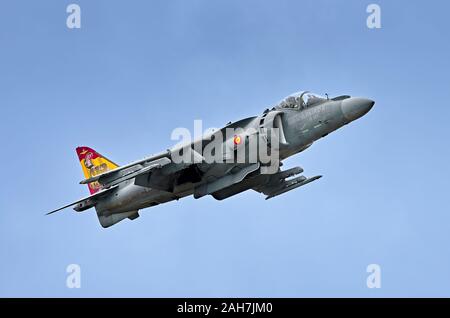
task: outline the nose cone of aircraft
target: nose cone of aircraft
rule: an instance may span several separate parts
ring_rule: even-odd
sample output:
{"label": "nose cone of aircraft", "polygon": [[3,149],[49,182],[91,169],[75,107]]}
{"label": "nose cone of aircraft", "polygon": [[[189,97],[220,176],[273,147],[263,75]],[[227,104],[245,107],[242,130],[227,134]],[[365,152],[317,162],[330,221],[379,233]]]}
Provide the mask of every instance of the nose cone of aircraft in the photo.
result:
{"label": "nose cone of aircraft", "polygon": [[342,101],[341,108],[345,118],[351,121],[355,120],[363,116],[371,110],[375,103],[374,101],[369,99],[363,98],[352,97]]}

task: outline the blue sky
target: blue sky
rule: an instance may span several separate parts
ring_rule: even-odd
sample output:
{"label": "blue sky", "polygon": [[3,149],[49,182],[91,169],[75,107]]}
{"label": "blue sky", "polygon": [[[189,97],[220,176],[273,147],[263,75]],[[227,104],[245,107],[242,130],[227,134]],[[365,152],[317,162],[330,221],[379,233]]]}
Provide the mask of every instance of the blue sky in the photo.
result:
{"label": "blue sky", "polygon": [[[336,296],[378,297],[385,296],[450,296],[450,212],[448,208],[449,171],[448,120],[450,114],[448,16],[450,5],[444,1],[204,1],[73,1],[81,6],[81,29],[69,30],[66,26],[66,7],[71,1],[2,1],[0,13],[0,107],[3,119],[0,128],[2,178],[0,199],[0,296],[51,296],[74,297],[90,296],[185,297],[200,296],[283,297]],[[75,152],[76,145],[89,145],[122,165],[173,145],[169,135],[176,126],[192,128],[194,119],[202,119],[207,127],[221,126],[231,120],[257,114],[290,93],[299,90],[370,97],[377,102],[370,114],[321,140],[306,151],[286,161],[285,168],[301,165],[307,175],[323,174],[323,179],[269,201],[253,190],[220,202],[209,197],[198,200],[188,198],[142,211],[139,220],[125,221],[109,229],[102,229],[93,210],[78,214],[70,210],[46,217],[44,212],[87,195],[89,189],[78,184],[83,177]],[[366,27],[366,6],[373,2],[382,6],[382,29],[372,31]],[[381,265],[382,289],[366,288],[366,266],[373,263]],[[66,267],[73,263],[81,265],[81,289],[66,288]]]}

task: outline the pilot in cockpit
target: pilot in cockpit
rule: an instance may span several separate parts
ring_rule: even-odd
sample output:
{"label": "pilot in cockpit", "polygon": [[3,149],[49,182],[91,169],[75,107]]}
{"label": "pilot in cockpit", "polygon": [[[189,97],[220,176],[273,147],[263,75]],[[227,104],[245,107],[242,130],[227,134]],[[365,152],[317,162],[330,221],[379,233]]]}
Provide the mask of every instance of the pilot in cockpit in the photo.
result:
{"label": "pilot in cockpit", "polygon": [[319,103],[324,100],[326,99],[322,97],[308,92],[303,92],[301,93],[297,93],[287,97],[281,102],[279,103],[278,107],[283,108],[288,108],[303,109],[315,104]]}

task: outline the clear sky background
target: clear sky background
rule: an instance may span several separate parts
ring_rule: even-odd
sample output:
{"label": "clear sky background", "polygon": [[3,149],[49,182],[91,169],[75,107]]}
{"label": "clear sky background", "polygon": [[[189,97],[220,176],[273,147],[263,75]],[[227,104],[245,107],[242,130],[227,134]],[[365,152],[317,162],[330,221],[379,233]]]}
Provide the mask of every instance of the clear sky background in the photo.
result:
{"label": "clear sky background", "polygon": [[[450,296],[449,124],[450,112],[450,51],[448,14],[450,7],[447,1],[205,1],[118,1],[78,0],[82,13],[81,30],[71,30],[66,27],[68,1],[0,1],[0,129],[2,180],[0,187],[0,296],[209,296],[345,296],[371,297],[392,296]],[[198,200],[189,198],[141,211],[141,217],[134,221],[126,220],[108,229],[101,228],[94,210],[78,213],[69,209],[52,216],[43,216],[48,211],[87,195],[88,187],[77,184],[83,178],[74,147],[87,144],[122,165],[172,146],[170,135],[175,127],[193,128],[194,119],[202,119],[206,127],[220,127],[226,122],[257,114],[289,94],[299,90],[310,90],[320,94],[365,96],[377,101],[370,114],[317,142],[310,149],[286,161],[285,168],[301,165],[308,176],[323,174],[323,179],[268,201],[252,190],[220,202],[208,197]],[[382,8],[382,29],[372,31],[366,27],[366,6],[373,2]],[[381,265],[381,289],[366,288],[366,267],[372,263]],[[81,289],[66,288],[66,267],[73,263],[81,265]]]}

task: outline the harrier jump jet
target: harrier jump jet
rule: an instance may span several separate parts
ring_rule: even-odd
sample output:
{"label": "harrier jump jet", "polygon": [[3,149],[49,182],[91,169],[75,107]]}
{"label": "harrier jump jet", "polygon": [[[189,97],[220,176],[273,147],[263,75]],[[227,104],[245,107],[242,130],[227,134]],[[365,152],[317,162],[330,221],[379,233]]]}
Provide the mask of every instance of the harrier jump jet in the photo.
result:
{"label": "harrier jump jet", "polygon": [[[272,108],[266,110],[260,115],[239,120],[198,139],[183,145],[178,145],[170,149],[123,166],[118,165],[89,147],[78,147],[76,150],[86,179],[79,183],[88,185],[91,195],[48,213],[50,214],[72,206],[77,213],[95,207],[101,225],[106,228],[127,218],[133,220],[139,217],[139,210],[192,195],[197,199],[209,194],[219,201],[250,189],[266,195],[267,200],[307,184],[320,178],[322,176],[307,177],[300,175],[304,170],[300,167],[295,167],[285,170],[281,170],[283,160],[308,148],[312,143],[369,112],[375,102],[369,99],[344,95],[333,98],[324,97],[307,92],[300,92],[288,96]],[[243,151],[244,160],[228,160],[231,156],[248,146],[253,136],[267,142],[258,144],[257,148]],[[276,154],[276,158],[272,156],[270,162],[264,161],[258,154],[250,160],[251,152],[265,147],[268,154]],[[212,161],[207,159],[204,152],[214,141],[216,146],[212,152],[215,158],[225,159]],[[177,154],[190,159],[181,161],[173,154]],[[266,169],[276,161],[275,169]],[[229,130],[237,132],[231,135],[224,133]]]}

